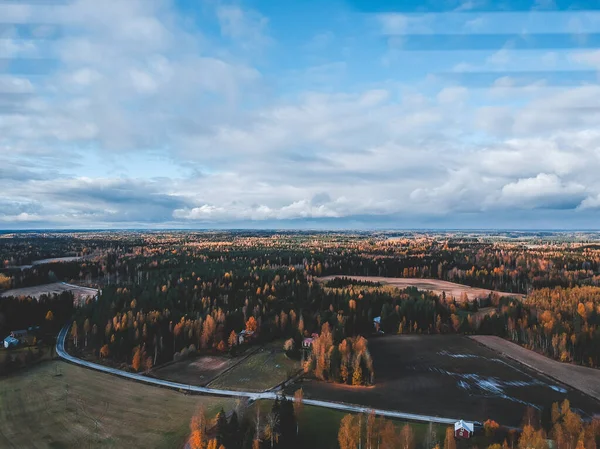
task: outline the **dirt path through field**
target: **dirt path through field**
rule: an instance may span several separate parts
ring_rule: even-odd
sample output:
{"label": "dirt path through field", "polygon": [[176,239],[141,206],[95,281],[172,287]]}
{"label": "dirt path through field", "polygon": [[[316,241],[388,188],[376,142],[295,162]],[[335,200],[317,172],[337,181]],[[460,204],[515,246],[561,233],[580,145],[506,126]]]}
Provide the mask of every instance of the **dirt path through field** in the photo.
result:
{"label": "dirt path through field", "polygon": [[526,366],[531,368],[578,390],[600,401],[600,370],[556,361],[496,336],[472,336],[471,338],[481,344],[521,363]]}
{"label": "dirt path through field", "polygon": [[491,293],[496,293],[502,296],[512,296],[522,298],[525,296],[520,294],[504,292],[472,287],[464,285],[441,280],[416,278],[401,278],[368,276],[355,276],[333,275],[317,278],[320,281],[326,281],[340,277],[346,277],[355,280],[361,281],[378,282],[385,285],[391,285],[403,289],[409,287],[415,287],[421,290],[428,290],[440,295],[445,292],[447,297],[453,297],[459,300],[464,291],[470,300],[481,297],[486,297]]}

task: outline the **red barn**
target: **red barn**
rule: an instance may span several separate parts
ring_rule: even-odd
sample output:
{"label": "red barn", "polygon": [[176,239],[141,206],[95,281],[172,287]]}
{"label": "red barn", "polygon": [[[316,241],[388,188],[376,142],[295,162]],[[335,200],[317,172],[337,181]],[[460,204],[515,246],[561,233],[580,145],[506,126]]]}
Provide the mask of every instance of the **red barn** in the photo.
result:
{"label": "red barn", "polygon": [[456,422],[454,426],[454,434],[455,438],[460,439],[466,439],[470,438],[473,434],[474,430],[474,424],[471,422],[466,422],[462,420]]}

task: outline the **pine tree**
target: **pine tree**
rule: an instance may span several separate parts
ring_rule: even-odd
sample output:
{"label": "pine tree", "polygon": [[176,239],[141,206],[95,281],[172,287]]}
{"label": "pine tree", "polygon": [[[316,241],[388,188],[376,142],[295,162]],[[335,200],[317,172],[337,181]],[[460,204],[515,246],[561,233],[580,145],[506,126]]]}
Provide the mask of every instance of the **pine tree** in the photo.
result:
{"label": "pine tree", "polygon": [[229,421],[227,429],[227,433],[226,438],[224,443],[226,447],[232,449],[236,449],[240,447],[240,429],[238,415],[236,411],[234,410],[231,415]]}
{"label": "pine tree", "polygon": [[[220,444],[224,443],[227,437],[228,429],[228,424],[225,413],[222,408],[216,416],[216,441]],[[215,445],[215,449],[216,447],[218,445]]]}

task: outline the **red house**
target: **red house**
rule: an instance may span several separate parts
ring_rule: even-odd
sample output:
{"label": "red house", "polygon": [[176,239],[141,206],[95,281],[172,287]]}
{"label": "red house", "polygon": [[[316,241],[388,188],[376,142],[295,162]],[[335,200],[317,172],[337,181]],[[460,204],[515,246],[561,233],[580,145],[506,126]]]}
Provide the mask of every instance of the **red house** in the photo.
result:
{"label": "red house", "polygon": [[471,422],[466,422],[462,420],[456,422],[454,426],[454,434],[455,438],[460,439],[466,439],[470,438],[473,434],[474,430],[474,424]]}
{"label": "red house", "polygon": [[314,333],[313,333],[311,337],[304,338],[302,344],[303,349],[305,349],[307,350],[312,348],[312,345],[315,338],[318,338],[318,334]]}

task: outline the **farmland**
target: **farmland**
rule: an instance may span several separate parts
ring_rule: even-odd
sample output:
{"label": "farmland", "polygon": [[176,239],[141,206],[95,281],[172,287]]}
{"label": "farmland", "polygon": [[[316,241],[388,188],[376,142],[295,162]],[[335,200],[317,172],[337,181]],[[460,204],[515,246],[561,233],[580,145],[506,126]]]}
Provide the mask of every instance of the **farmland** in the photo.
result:
{"label": "farmland", "polygon": [[[437,279],[424,279],[402,278],[371,276],[344,276],[357,281],[365,281],[389,285],[402,289],[409,287],[414,287],[420,290],[431,291],[439,295],[445,293],[448,298],[455,298],[458,302],[464,294],[471,300],[482,297],[486,297],[491,293],[496,293],[501,296],[512,296],[521,298],[525,295],[473,287]],[[322,281],[327,281],[340,276],[337,275],[318,278]]]}
{"label": "farmland", "polygon": [[192,385],[205,386],[216,377],[240,361],[243,357],[230,357],[222,356],[208,355],[206,356],[198,357],[191,360],[186,360],[155,369],[152,373],[154,377],[166,380]]}
{"label": "farmland", "polygon": [[0,297],[8,297],[12,296],[17,297],[30,297],[38,299],[43,295],[58,295],[66,291],[72,292],[75,298],[79,299],[96,295],[99,292],[95,289],[69,284],[62,282],[57,282],[55,283],[47,284],[31,287],[27,287],[9,290],[0,294]]}
{"label": "farmland", "polygon": [[208,385],[215,388],[250,391],[263,391],[271,389],[282,383],[294,374],[300,370],[300,363],[287,358],[281,348],[281,344],[276,342],[275,344],[268,345],[244,360],[229,371],[218,377]]}
{"label": "farmland", "polygon": [[27,447],[46,448],[90,447],[122,448],[139,447],[166,448],[180,447],[188,434],[190,417],[201,403],[206,407],[209,415],[213,416],[221,407],[232,408],[233,399],[191,396],[125,380],[61,362],[46,362],[18,374],[2,379],[0,386],[0,448],[23,448]]}
{"label": "farmland", "polygon": [[552,377],[599,400],[600,400],[600,373],[597,369],[559,362],[500,338],[493,336],[472,336],[474,340],[521,363],[531,367]]}
{"label": "farmland", "polygon": [[578,391],[573,390],[494,352],[465,337],[459,336],[404,336],[375,337],[369,341],[375,365],[376,381],[374,387],[353,387],[313,381],[306,381],[303,386],[307,397],[357,404],[391,410],[400,410],[429,415],[483,421],[489,418],[506,425],[519,426],[523,415],[529,405],[549,414],[551,404],[568,398],[573,406],[587,417],[600,412],[600,403]]}

